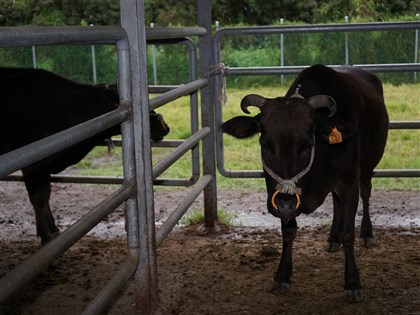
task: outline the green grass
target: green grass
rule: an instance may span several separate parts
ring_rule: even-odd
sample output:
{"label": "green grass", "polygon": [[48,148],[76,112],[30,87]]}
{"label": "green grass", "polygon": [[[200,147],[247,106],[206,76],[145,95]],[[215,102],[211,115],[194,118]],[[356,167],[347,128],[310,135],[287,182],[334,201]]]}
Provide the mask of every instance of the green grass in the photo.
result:
{"label": "green grass", "polygon": [[[390,130],[388,143],[383,157],[377,169],[397,169],[401,168],[410,169],[420,169],[420,130]],[[397,86],[385,84],[384,88],[385,100],[391,121],[410,120],[420,121],[420,84],[401,85]],[[260,169],[258,137],[240,140],[224,135],[225,168],[234,170],[247,169],[245,170]],[[72,169],[82,175],[122,175],[121,162],[114,157],[121,154],[120,148],[115,148],[111,156],[106,153],[106,148],[95,148],[83,162]],[[166,106],[159,108],[158,112],[162,113],[171,129],[167,139],[187,139],[190,133],[189,97],[184,97]],[[285,95],[286,87],[277,87],[255,88],[247,90],[231,89],[227,90],[228,99],[227,104],[223,106],[223,119],[226,120],[237,115],[244,115],[239,106],[241,100],[246,94],[257,93],[269,97]],[[263,179],[232,179],[217,175],[217,184],[219,189],[264,190],[265,186]],[[420,190],[420,178],[374,178],[374,189],[407,189]],[[161,176],[172,178],[178,177],[187,179],[191,174],[191,167],[190,154],[186,154],[181,160],[177,162]],[[152,152],[154,165],[173,149],[165,148],[153,148]],[[257,114],[257,109],[250,108],[252,114]]]}
{"label": "green grass", "polygon": [[[180,221],[180,224],[185,225],[195,225],[199,224],[204,223],[204,214],[202,210],[197,209],[193,209],[193,210],[182,217]],[[232,226],[235,218],[234,214],[228,212],[223,209],[219,208],[217,211],[217,222],[220,224],[228,226]]]}

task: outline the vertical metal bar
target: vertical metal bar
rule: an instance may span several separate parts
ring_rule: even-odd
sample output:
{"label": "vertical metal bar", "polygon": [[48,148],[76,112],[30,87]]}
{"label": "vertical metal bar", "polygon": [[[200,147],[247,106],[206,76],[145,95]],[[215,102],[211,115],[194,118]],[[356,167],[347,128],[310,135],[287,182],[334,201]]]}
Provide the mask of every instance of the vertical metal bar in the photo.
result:
{"label": "vertical metal bar", "polygon": [[[131,70],[130,66],[130,53],[128,41],[127,39],[117,41],[118,71],[118,83],[120,102],[121,104],[125,104],[131,108],[132,104],[132,99],[131,78],[130,74]],[[131,114],[130,119],[121,124],[122,142],[123,169],[125,181],[134,182],[135,180],[135,173],[134,138],[133,119]],[[135,193],[126,201],[125,215],[129,251],[131,249],[138,249],[140,243],[139,238],[137,205]]]}
{"label": "vertical metal bar", "polygon": [[[96,61],[96,56],[95,45],[91,45],[92,64],[92,72],[93,84],[96,84],[97,82],[97,78]],[[90,24],[89,26],[94,26],[94,24]]]}
{"label": "vertical metal bar", "polygon": [[[348,42],[348,34],[346,31],[345,36],[345,65],[348,65],[349,63],[349,59]],[[345,18],[345,23],[348,23],[349,21],[349,20],[348,16],[343,17]]]}
{"label": "vertical metal bar", "polygon": [[[190,82],[197,80],[197,58],[196,47],[193,41],[188,38],[185,43],[188,51],[189,73],[189,78]],[[190,99],[191,133],[193,134],[197,132],[199,128],[199,121],[198,117],[199,113],[198,108],[198,92],[196,91],[190,95]],[[192,149],[192,172],[193,182],[197,181],[200,175],[200,163],[199,159],[200,157],[199,149],[198,145]]]}
{"label": "vertical metal bar", "polygon": [[[415,41],[414,58],[414,63],[417,63],[418,61],[418,51],[419,33],[419,29],[416,29],[415,32]],[[416,83],[417,79],[417,72],[414,72],[414,83]],[[419,18],[419,13],[416,13],[416,19],[418,22]]]}
{"label": "vertical metal bar", "polygon": [[36,70],[37,66],[37,61],[36,50],[36,46],[32,46],[32,52],[33,68],[35,68]]}
{"label": "vertical metal bar", "polygon": [[134,277],[135,281],[135,312],[140,313],[152,313],[158,309],[158,302],[157,271],[156,255],[154,209],[153,203],[152,170],[150,140],[149,111],[147,79],[146,44],[144,9],[144,0],[135,1],[120,1],[120,7],[122,18],[122,24],[128,35],[130,46],[130,52],[133,112],[134,144],[136,167],[136,175],[137,189],[136,193],[139,218],[140,252],[139,264]]}
{"label": "vertical metal bar", "polygon": [[93,45],[91,45],[92,63],[92,72],[93,84],[95,84],[97,83],[97,79],[96,62],[96,57],[95,46]]}
{"label": "vertical metal bar", "polygon": [[[214,127],[215,126],[214,111],[213,88],[213,80],[210,79],[208,85],[201,89],[202,127],[209,126],[213,132],[208,135],[203,141],[203,173],[208,174],[212,176],[212,180],[206,187],[204,191],[204,201],[205,223],[205,227],[213,227],[217,216],[217,195],[215,169]],[[199,37],[199,49],[200,71],[201,76],[208,76],[213,65],[212,59],[212,35],[211,31],[212,21],[212,4],[210,0],[197,0],[198,16],[198,25],[207,29],[207,35]]]}
{"label": "vertical metal bar", "polygon": [[[152,52],[152,59],[153,75],[153,79],[154,85],[157,85],[157,75],[156,58],[156,45],[153,44],[151,48]],[[150,27],[153,28],[154,28],[154,23],[150,23]]]}
{"label": "vertical metal bar", "polygon": [[[284,35],[282,32],[280,35],[280,66],[283,67],[284,65]],[[284,84],[284,76],[282,73],[281,78],[281,84]],[[283,25],[284,23],[284,18],[280,18],[280,24]]]}

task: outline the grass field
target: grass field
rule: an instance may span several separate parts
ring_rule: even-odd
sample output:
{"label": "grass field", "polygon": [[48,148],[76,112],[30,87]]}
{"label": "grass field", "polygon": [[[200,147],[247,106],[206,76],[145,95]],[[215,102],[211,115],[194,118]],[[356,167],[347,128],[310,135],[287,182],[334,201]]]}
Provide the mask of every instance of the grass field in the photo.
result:
{"label": "grass field", "polygon": [[[420,130],[390,130],[388,142],[384,156],[377,168],[382,169],[420,169]],[[400,121],[409,120],[420,121],[420,84],[402,85],[396,86],[385,84],[384,91],[386,104],[391,121]],[[228,136],[224,136],[225,156],[225,168],[237,170],[243,169],[256,170],[260,169],[258,137],[242,140],[238,140]],[[96,148],[86,159],[74,168],[81,175],[122,175],[121,163],[119,157],[121,149],[115,149],[109,156],[105,148]],[[184,97],[166,106],[158,109],[164,116],[171,129],[168,139],[185,139],[190,136],[189,119],[189,97]],[[247,94],[256,93],[269,97],[281,96],[285,94],[286,87],[275,88],[271,87],[265,88],[260,87],[253,89],[245,90],[227,89],[228,102],[223,107],[223,119],[226,120],[234,116],[243,114],[239,107],[241,99]],[[374,178],[374,189],[407,189],[420,190],[420,178]],[[262,179],[229,179],[218,175],[217,184],[222,189],[266,189]],[[190,154],[187,154],[161,176],[170,178],[177,177],[185,178],[190,176],[191,170]],[[157,162],[171,150],[166,148],[153,148],[153,162]],[[251,109],[253,115],[256,111]]]}

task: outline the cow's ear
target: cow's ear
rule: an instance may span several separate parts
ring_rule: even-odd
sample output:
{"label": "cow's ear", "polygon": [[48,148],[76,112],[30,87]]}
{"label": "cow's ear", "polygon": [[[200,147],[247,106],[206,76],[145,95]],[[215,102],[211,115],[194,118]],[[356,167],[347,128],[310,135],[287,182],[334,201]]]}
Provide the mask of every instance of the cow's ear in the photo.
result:
{"label": "cow's ear", "polygon": [[350,138],[354,135],[356,130],[355,126],[341,119],[335,118],[328,121],[317,126],[317,138],[323,141],[331,143],[329,144],[334,144],[342,142]]}
{"label": "cow's ear", "polygon": [[231,119],[227,121],[222,124],[222,131],[232,136],[240,139],[243,138],[247,138],[252,136],[260,132],[260,113],[254,117],[242,116],[238,116]]}

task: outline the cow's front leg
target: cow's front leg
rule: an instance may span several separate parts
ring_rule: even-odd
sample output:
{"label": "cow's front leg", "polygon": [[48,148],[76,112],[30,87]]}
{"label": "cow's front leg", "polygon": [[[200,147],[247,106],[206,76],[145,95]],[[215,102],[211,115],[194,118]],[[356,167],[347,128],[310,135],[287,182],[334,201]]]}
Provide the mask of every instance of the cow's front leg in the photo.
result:
{"label": "cow's front leg", "polygon": [[294,239],[295,239],[297,230],[297,226],[296,219],[291,219],[287,221],[282,220],[282,229],[283,245],[281,259],[278,267],[277,272],[274,277],[274,280],[271,284],[269,290],[271,292],[277,294],[281,293],[289,287],[291,283],[291,278],[293,270],[292,252]]}
{"label": "cow's front leg", "polygon": [[23,171],[26,186],[31,203],[34,207],[36,219],[37,234],[41,239],[43,246],[60,233],[56,225],[49,206],[49,201],[51,190],[50,183],[51,181],[49,173],[39,172],[33,173]]}
{"label": "cow's front leg", "polygon": [[340,219],[339,202],[339,198],[336,192],[332,192],[333,206],[333,218],[329,236],[328,238],[326,250],[329,252],[337,252],[340,248],[341,242],[338,235],[338,227]]}
{"label": "cow's front leg", "polygon": [[339,237],[343,246],[345,255],[345,270],[344,274],[345,278],[344,293],[345,299],[349,302],[359,302],[363,300],[364,296],[356,263],[354,253],[355,222],[355,217],[357,209],[358,199],[358,191],[357,186],[354,188],[350,188],[346,189],[346,193],[340,196],[340,208],[342,209],[342,213],[340,217],[339,232]]}

